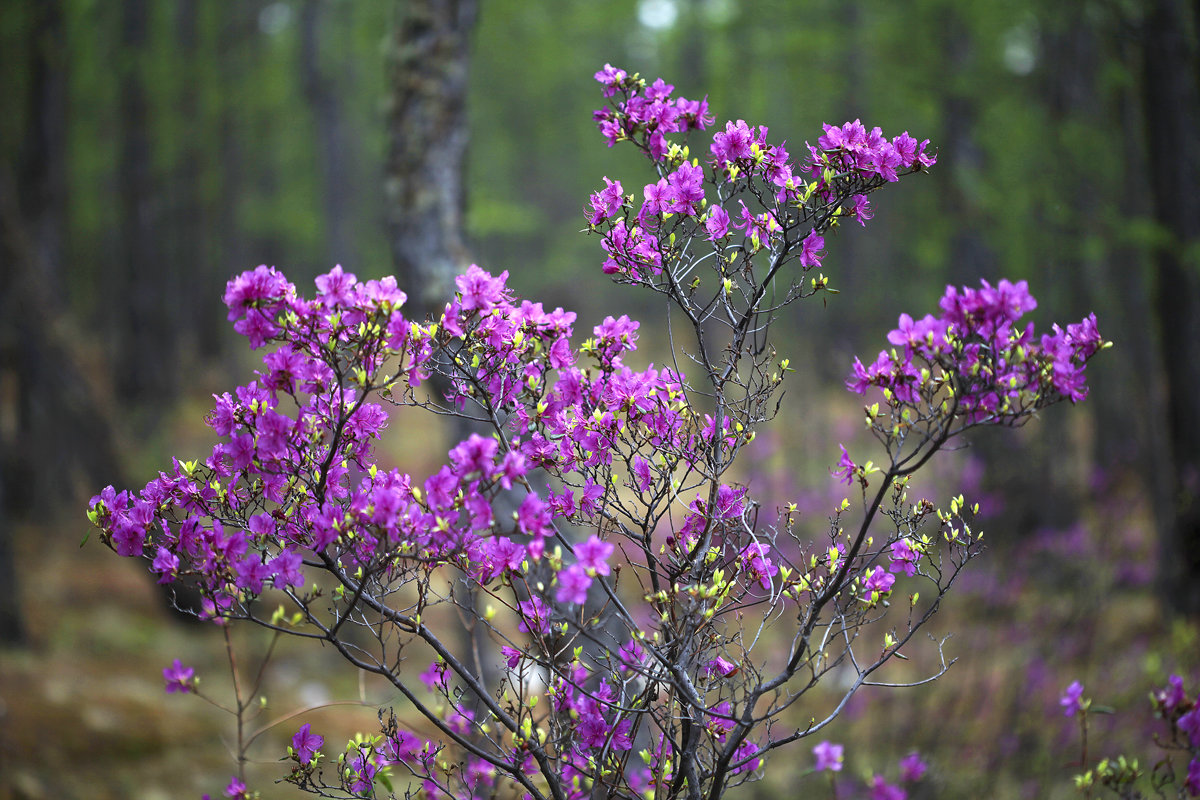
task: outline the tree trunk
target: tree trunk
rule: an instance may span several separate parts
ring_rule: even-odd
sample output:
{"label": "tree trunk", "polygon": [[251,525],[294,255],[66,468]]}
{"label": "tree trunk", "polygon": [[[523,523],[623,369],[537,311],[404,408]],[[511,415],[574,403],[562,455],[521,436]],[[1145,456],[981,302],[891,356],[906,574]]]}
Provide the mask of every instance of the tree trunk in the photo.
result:
{"label": "tree trunk", "polygon": [[465,154],[468,136],[466,109],[470,38],[477,12],[477,0],[414,0],[397,4],[388,64],[391,99],[388,120],[388,153],[385,184],[391,245],[397,278],[418,312],[430,313],[439,310],[454,289],[453,278],[469,264],[463,238]]}
{"label": "tree trunk", "polygon": [[1152,202],[1155,219],[1168,235],[1155,251],[1155,302],[1159,318],[1161,352],[1166,375],[1170,476],[1172,502],[1162,534],[1162,583],[1166,601],[1175,612],[1200,616],[1200,416],[1196,412],[1196,398],[1200,396],[1200,279],[1195,259],[1200,247],[1200,128],[1200,60],[1194,38],[1199,13],[1181,0],[1153,0],[1148,9],[1143,32],[1144,107]]}
{"label": "tree trunk", "polygon": [[155,408],[176,392],[176,334],[171,323],[172,304],[178,304],[179,298],[170,298],[165,288],[173,265],[164,262],[158,245],[160,214],[154,187],[148,128],[149,120],[144,61],[148,43],[149,7],[145,0],[124,0],[120,37],[124,55],[119,102],[121,127],[117,172],[117,180],[120,208],[121,274],[113,282],[117,295],[109,309],[125,309],[117,319],[118,391],[123,399],[145,405],[152,421]]}
{"label": "tree trunk", "polygon": [[331,22],[322,19],[323,0],[306,0],[300,11],[301,58],[300,62],[301,80],[304,94],[312,110],[317,145],[327,258],[326,268],[342,263],[349,269],[358,267],[354,244],[350,234],[350,180],[353,170],[350,160],[353,150],[347,140],[344,117],[336,87],[321,68],[320,47],[320,33]]}

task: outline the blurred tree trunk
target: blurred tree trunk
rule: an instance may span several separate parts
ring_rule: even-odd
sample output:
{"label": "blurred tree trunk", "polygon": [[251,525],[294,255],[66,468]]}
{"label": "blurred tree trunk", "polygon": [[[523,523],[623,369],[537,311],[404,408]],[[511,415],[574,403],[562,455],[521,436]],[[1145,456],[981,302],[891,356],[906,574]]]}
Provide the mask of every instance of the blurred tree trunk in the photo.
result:
{"label": "blurred tree trunk", "polygon": [[465,156],[468,134],[466,111],[470,40],[477,12],[477,0],[413,0],[398,3],[388,57],[388,75],[391,94],[387,125],[388,150],[385,181],[391,249],[399,283],[418,312],[429,313],[440,309],[454,290],[453,278],[470,263],[463,238]]}
{"label": "blurred tree trunk", "polygon": [[116,179],[120,206],[121,274],[113,282],[116,295],[110,309],[126,309],[126,313],[116,318],[118,371],[117,386],[121,398],[144,405],[151,414],[175,392],[177,334],[172,322],[174,310],[166,288],[174,265],[162,258],[160,201],[156,195],[149,138],[149,117],[146,85],[149,13],[147,0],[123,0],[121,24],[120,138]]}
{"label": "blurred tree trunk", "polygon": [[322,19],[323,0],[306,0],[300,12],[300,64],[302,89],[312,111],[315,128],[325,228],[327,268],[339,263],[352,267],[357,266],[349,228],[350,188],[353,168],[349,161],[354,151],[347,140],[344,118],[337,89],[321,67],[321,30],[331,23]]}
{"label": "blurred tree trunk", "polygon": [[1150,183],[1154,217],[1167,235],[1155,251],[1155,302],[1158,314],[1161,352],[1167,380],[1167,420],[1170,443],[1170,482],[1173,502],[1163,532],[1162,559],[1165,599],[1176,612],[1200,616],[1200,415],[1195,412],[1200,390],[1200,238],[1200,78],[1200,59],[1196,39],[1200,11],[1180,0],[1154,0],[1149,4],[1143,30],[1144,108]]}
{"label": "blurred tree trunk", "polygon": [[[388,55],[388,83],[391,94],[387,125],[388,147],[385,180],[389,234],[397,280],[408,296],[409,317],[436,316],[455,291],[454,279],[470,262],[463,238],[466,152],[468,133],[466,106],[471,36],[477,14],[477,0],[412,0],[398,3]],[[473,613],[467,612],[457,651],[488,684],[494,676],[494,649],[484,627]],[[465,438],[472,431],[469,422],[454,416],[450,436],[454,442]],[[432,392],[439,400],[450,387],[436,378],[430,382]],[[469,610],[479,599],[473,595],[456,599]]]}
{"label": "blurred tree trunk", "polygon": [[15,643],[25,640],[14,559],[13,524],[30,513],[46,492],[71,444],[64,440],[53,418],[36,401],[48,375],[66,366],[44,358],[45,336],[38,326],[47,322],[26,300],[27,281],[21,278],[35,264],[41,269],[37,279],[52,294],[61,296],[65,208],[66,100],[64,26],[61,2],[49,0],[30,7],[28,52],[24,67],[29,79],[24,108],[9,108],[7,100],[0,105],[2,111],[26,122],[14,169],[0,176],[0,588],[0,642]]}

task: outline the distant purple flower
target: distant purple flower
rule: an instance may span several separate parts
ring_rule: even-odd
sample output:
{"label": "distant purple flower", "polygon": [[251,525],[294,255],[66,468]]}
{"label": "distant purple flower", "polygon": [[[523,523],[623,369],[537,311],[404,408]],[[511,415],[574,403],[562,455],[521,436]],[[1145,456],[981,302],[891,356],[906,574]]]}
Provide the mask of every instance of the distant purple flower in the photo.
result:
{"label": "distant purple flower", "polygon": [[292,745],[297,757],[302,765],[307,765],[313,760],[315,753],[324,745],[324,737],[310,732],[310,723],[304,723],[292,738]]}
{"label": "distant purple flower", "polygon": [[1155,692],[1154,698],[1164,712],[1170,713],[1187,700],[1181,677],[1173,674],[1169,677],[1168,686]]}
{"label": "distant purple flower", "polygon": [[1067,688],[1061,697],[1059,703],[1063,707],[1065,716],[1069,717],[1074,716],[1085,708],[1082,701],[1083,685],[1078,681],[1074,681]]}
{"label": "distant purple flower", "polygon": [[250,796],[246,786],[238,777],[232,776],[230,781],[224,791],[225,795],[233,800],[247,800]]}
{"label": "distant purple flower", "polygon": [[919,753],[914,751],[903,758],[900,762],[900,772],[901,780],[905,782],[917,782],[923,777],[927,770],[928,766],[922,759]]}
{"label": "distant purple flower", "polygon": [[1192,797],[1200,796],[1200,758],[1193,758],[1189,763],[1187,775],[1185,782],[1185,788]]}
{"label": "distant purple flower", "polygon": [[813,747],[812,752],[816,759],[815,771],[841,771],[843,767],[843,744],[834,744],[826,740]]}
{"label": "distant purple flower", "polygon": [[419,675],[420,680],[431,690],[438,688],[446,690],[446,672],[447,668],[444,662],[436,661],[432,661],[427,670]]}
{"label": "distant purple flower", "polygon": [[164,668],[163,673],[166,684],[166,693],[191,693],[195,687],[194,669],[183,665],[179,659],[175,659],[171,667]]}
{"label": "distant purple flower", "polygon": [[1188,734],[1192,747],[1200,747],[1200,706],[1197,706],[1187,713],[1181,716],[1177,723],[1180,730]]}
{"label": "distant purple flower", "polygon": [[906,800],[907,796],[907,792],[902,788],[888,783],[881,775],[874,775],[870,784],[871,792],[871,800]]}

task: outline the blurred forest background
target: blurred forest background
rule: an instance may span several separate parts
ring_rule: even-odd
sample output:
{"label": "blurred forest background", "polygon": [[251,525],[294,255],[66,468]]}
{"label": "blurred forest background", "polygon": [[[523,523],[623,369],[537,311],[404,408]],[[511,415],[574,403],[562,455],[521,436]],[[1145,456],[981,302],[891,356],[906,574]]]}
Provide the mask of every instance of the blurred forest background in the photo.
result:
{"label": "blurred forest background", "polygon": [[[948,455],[927,490],[983,498],[990,546],[939,623],[960,661],[940,682],[914,691],[860,695],[829,737],[847,743],[846,797],[867,796],[859,776],[919,747],[934,766],[918,797],[1071,797],[1073,722],[1057,715],[1056,697],[1072,679],[1122,713],[1094,732],[1093,757],[1150,742],[1147,691],[1172,671],[1200,680],[1200,413],[1200,50],[1196,44],[1200,3],[1181,0],[608,0],[411,0],[5,0],[0,14],[0,564],[0,798],[216,796],[233,767],[221,743],[233,722],[193,699],[162,696],[159,671],[175,657],[190,658],[216,694],[223,656],[211,631],[171,619],[143,568],[83,539],[85,499],[104,485],[139,486],[170,457],[208,453],[210,432],[201,424],[211,393],[245,381],[251,362],[227,325],[220,295],[229,276],[262,263],[278,266],[302,289],[337,262],[363,279],[396,273],[416,303],[446,296],[445,275],[474,260],[491,271],[509,270],[522,295],[578,311],[581,334],[610,313],[642,318],[645,357],[662,360],[662,308],[601,275],[598,240],[581,235],[585,198],[608,174],[634,191],[647,177],[636,153],[606,149],[589,116],[602,100],[591,74],[606,62],[671,82],[688,98],[707,94],[716,117],[764,124],[795,153],[827,123],[856,119],[934,142],[939,165],[875,196],[876,220],[830,241],[827,271],[843,294],[785,320],[777,347],[798,366],[784,410],[747,476],[766,505],[800,499],[819,529],[838,490],[827,476],[839,443],[858,435],[858,408],[840,387],[855,354],[873,355],[900,312],[931,312],[945,284],[1027,278],[1039,302],[1039,327],[1096,313],[1114,347],[1092,364],[1092,397],[1078,409],[1053,409],[1015,435],[978,435],[969,450]],[[316,654],[283,649],[269,673],[272,709],[355,696],[363,690]],[[387,458],[420,470],[444,460],[450,433],[397,419],[388,431]],[[809,761],[806,748],[773,764],[754,797],[775,797]],[[371,728],[372,711],[331,709],[326,725]],[[266,762],[252,773],[268,797],[282,766]],[[269,734],[259,756],[271,760],[295,727]]]}

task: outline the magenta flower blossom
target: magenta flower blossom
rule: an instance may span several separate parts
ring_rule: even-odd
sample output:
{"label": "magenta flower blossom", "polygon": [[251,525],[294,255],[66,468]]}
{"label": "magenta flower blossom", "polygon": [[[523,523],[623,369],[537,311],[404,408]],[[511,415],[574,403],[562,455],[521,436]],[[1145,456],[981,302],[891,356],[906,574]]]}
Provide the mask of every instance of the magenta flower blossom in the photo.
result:
{"label": "magenta flower blossom", "polygon": [[1189,763],[1185,784],[1185,788],[1192,797],[1200,796],[1200,758],[1193,758]]}
{"label": "magenta flower blossom", "polygon": [[801,243],[801,250],[799,258],[800,264],[806,268],[819,267],[821,263],[822,255],[820,252],[824,246],[824,238],[816,233],[815,229],[809,233]]}
{"label": "magenta flower blossom", "polygon": [[605,176],[606,187],[599,192],[593,193],[590,198],[591,213],[589,217],[589,223],[595,225],[614,217],[619,213],[625,202],[621,181],[611,181]]}
{"label": "magenta flower blossom", "polygon": [[521,651],[510,646],[502,646],[501,652],[509,669],[515,669],[518,665],[522,656]]}
{"label": "magenta flower blossom", "polygon": [[1188,735],[1192,747],[1200,747],[1200,706],[1195,706],[1188,712],[1182,715],[1177,722],[1179,729]]}
{"label": "magenta flower blossom", "polygon": [[922,759],[919,753],[914,751],[903,758],[900,762],[900,772],[901,780],[905,782],[915,782],[920,781],[927,771],[928,766]]}
{"label": "magenta flower blossom", "polygon": [[611,569],[607,561],[614,551],[614,545],[603,541],[593,534],[587,541],[577,546],[575,552],[578,566],[582,567],[590,575],[596,575],[605,576],[611,574]]}
{"label": "magenta flower blossom", "polygon": [[324,745],[324,738],[320,735],[311,733],[309,722],[301,726],[292,739],[292,746],[299,761],[303,765],[308,765],[313,759],[316,753]]}
{"label": "magenta flower blossom", "polygon": [[840,445],[841,453],[841,457],[836,467],[830,472],[842,482],[846,485],[851,485],[858,467],[850,458],[844,446]]}
{"label": "magenta flower blossom", "polygon": [[230,781],[224,791],[225,796],[235,800],[249,800],[250,794],[245,784],[236,776],[232,776]]}
{"label": "magenta flower blossom", "polygon": [[854,206],[851,212],[852,216],[865,228],[866,222],[872,219],[874,213],[866,195],[860,194],[854,196]]}
{"label": "magenta flower blossom", "polygon": [[1082,711],[1086,708],[1086,701],[1082,700],[1083,686],[1079,681],[1074,681],[1067,688],[1061,697],[1059,703],[1063,708],[1064,712],[1064,716],[1071,717]]}
{"label": "magenta flower blossom", "polygon": [[556,599],[560,602],[582,604],[586,602],[588,589],[592,583],[592,579],[581,565],[575,564],[560,572],[558,576]]}
{"label": "magenta flower blossom", "polygon": [[618,86],[626,80],[627,75],[626,71],[614,67],[610,64],[606,63],[603,69],[596,72],[594,76],[595,80],[604,85],[603,96],[608,97],[615,95]]}
{"label": "magenta flower blossom", "polygon": [[708,662],[705,669],[709,674],[716,673],[723,677],[729,677],[736,674],[741,669],[738,665],[720,656]]}
{"label": "magenta flower blossom", "polygon": [[869,603],[873,602],[881,596],[891,591],[895,581],[895,575],[879,566],[872,568],[863,585],[863,600]]}
{"label": "magenta flower blossom", "polygon": [[705,228],[709,235],[708,241],[715,241],[727,237],[730,220],[728,213],[720,206],[712,206],[705,220]]}
{"label": "magenta flower blossom", "polygon": [[163,673],[167,693],[190,693],[194,690],[196,682],[193,668],[183,665],[179,659],[175,659],[170,667],[164,668]]}
{"label": "magenta flower blossom", "polygon": [[762,588],[769,591],[772,587],[771,578],[778,573],[778,567],[767,557],[770,552],[769,548],[764,543],[753,543],[744,548],[740,555],[750,577],[757,580]]}
{"label": "magenta flower blossom", "polygon": [[843,744],[834,744],[826,740],[813,747],[812,752],[816,759],[815,771],[830,771],[837,772],[843,769]]}
{"label": "magenta flower blossom", "polygon": [[1181,677],[1172,673],[1168,680],[1168,686],[1155,692],[1154,697],[1155,702],[1165,714],[1169,714],[1186,701],[1186,695]]}
{"label": "magenta flower blossom", "polygon": [[871,793],[870,796],[871,800],[907,800],[907,791],[900,787],[889,783],[880,775],[874,775],[870,784]]}
{"label": "magenta flower blossom", "polygon": [[917,562],[921,559],[921,554],[912,545],[910,540],[906,538],[894,542],[891,547],[891,562],[888,567],[890,571],[897,574],[902,573],[909,576],[915,574]]}

